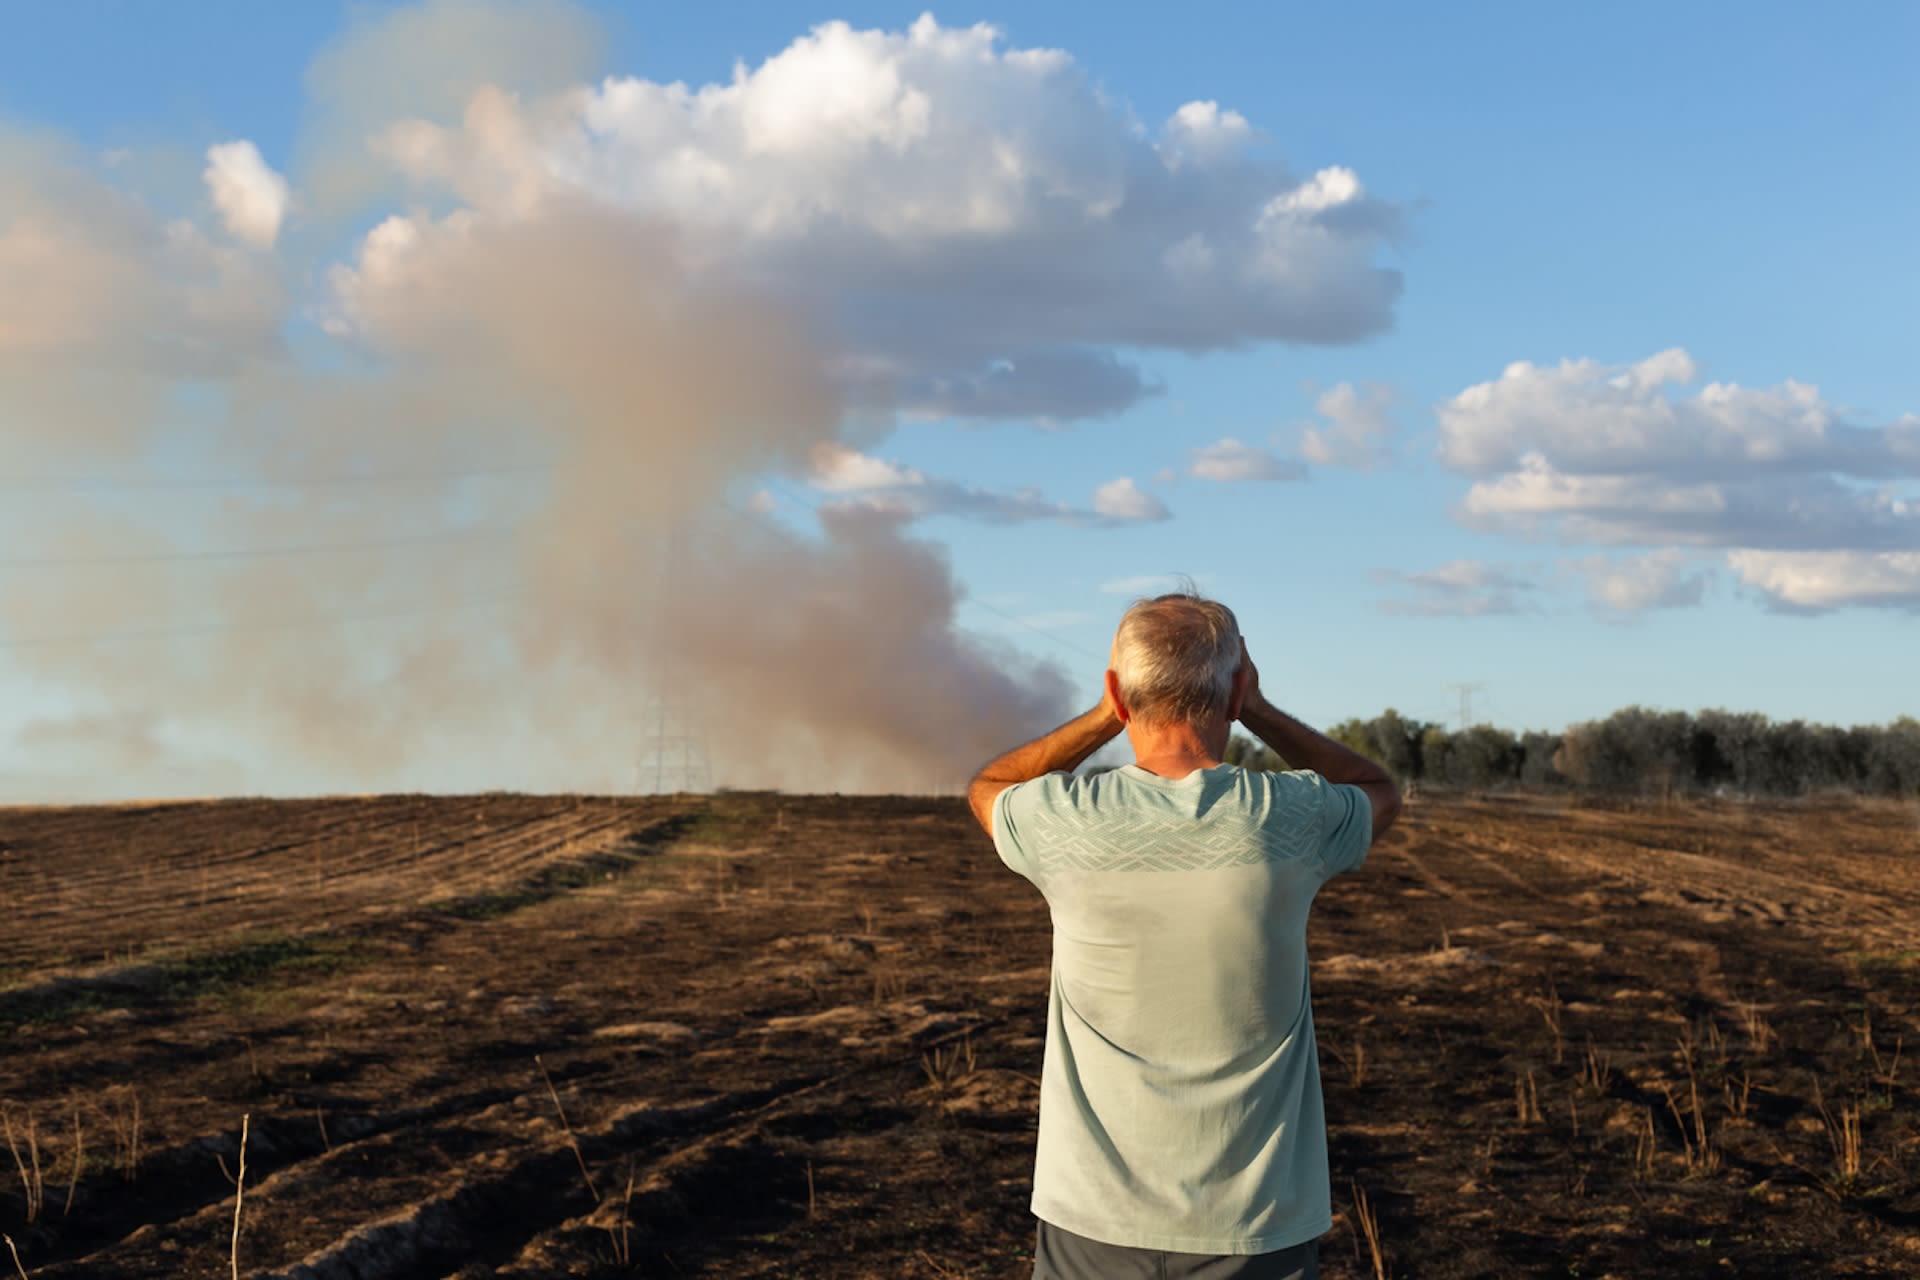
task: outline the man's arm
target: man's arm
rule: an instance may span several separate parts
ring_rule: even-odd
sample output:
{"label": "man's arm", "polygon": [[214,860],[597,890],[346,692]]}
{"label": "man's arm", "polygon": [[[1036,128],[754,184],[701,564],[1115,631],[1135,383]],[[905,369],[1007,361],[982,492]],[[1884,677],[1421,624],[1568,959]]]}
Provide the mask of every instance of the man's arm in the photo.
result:
{"label": "man's arm", "polygon": [[1257,672],[1249,656],[1243,663],[1248,674],[1239,720],[1257,737],[1293,767],[1313,770],[1334,783],[1356,786],[1368,795],[1372,812],[1372,837],[1377,840],[1397,819],[1401,805],[1400,791],[1390,775],[1378,764],[1291,717],[1268,702],[1259,690]]}
{"label": "man's arm", "polygon": [[1120,733],[1123,725],[1105,697],[1098,706],[1048,733],[1001,756],[984,766],[968,786],[968,802],[979,824],[991,837],[993,807],[1000,793],[1010,786],[1057,771],[1071,771]]}

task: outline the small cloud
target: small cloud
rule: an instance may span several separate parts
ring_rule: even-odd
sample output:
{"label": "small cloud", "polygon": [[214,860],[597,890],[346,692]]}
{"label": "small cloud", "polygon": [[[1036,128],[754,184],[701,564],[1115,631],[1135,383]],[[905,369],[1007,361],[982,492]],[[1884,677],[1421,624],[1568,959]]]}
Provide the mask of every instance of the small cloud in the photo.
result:
{"label": "small cloud", "polygon": [[1807,613],[1824,612],[1844,607],[1873,606],[1920,613],[1920,552],[1802,551],[1765,551],[1748,549],[1729,552],[1727,561],[1744,585],[1761,594],[1776,610]]}
{"label": "small cloud", "polygon": [[1388,570],[1373,570],[1370,576],[1378,584],[1408,588],[1411,594],[1409,598],[1384,600],[1381,607],[1387,613],[1422,616],[1482,616],[1514,614],[1522,611],[1522,597],[1537,590],[1535,582],[1482,561],[1456,560],[1429,571],[1410,573]]}
{"label": "small cloud", "polygon": [[1306,479],[1307,468],[1296,460],[1280,458],[1266,449],[1246,444],[1233,437],[1226,437],[1212,444],[1193,450],[1189,462],[1189,473],[1197,478],[1221,482],[1294,482]]}
{"label": "small cloud", "polygon": [[208,163],[203,175],[213,202],[230,233],[243,243],[258,249],[272,248],[291,202],[290,189],[285,178],[267,166],[253,142],[241,140],[211,146],[207,153]]}
{"label": "small cloud", "polygon": [[834,493],[843,493],[874,489],[924,485],[927,479],[923,473],[832,442],[824,442],[812,449],[810,482],[815,488]]}
{"label": "small cloud", "polygon": [[1693,554],[1677,549],[1665,549],[1642,555],[1622,557],[1598,555],[1566,562],[1566,566],[1584,578],[1590,602],[1602,609],[1619,614],[1635,614],[1654,609],[1695,607],[1702,603],[1711,578]]}
{"label": "small cloud", "polygon": [[1130,477],[1120,477],[1097,488],[1093,496],[1093,511],[1110,520],[1124,522],[1149,522],[1167,520],[1171,513],[1160,499],[1138,488]]}
{"label": "small cloud", "polygon": [[1395,399],[1392,389],[1382,384],[1367,384],[1358,390],[1349,382],[1341,382],[1318,396],[1315,408],[1327,425],[1303,430],[1301,438],[1301,454],[1311,463],[1371,470],[1391,457],[1385,442],[1394,426],[1388,412]]}
{"label": "small cloud", "polygon": [[1033,487],[1004,491],[966,485],[833,443],[823,443],[813,450],[809,482],[817,489],[842,496],[829,505],[843,509],[860,508],[908,520],[940,515],[969,517],[992,523],[1051,521],[1070,525],[1097,526],[1167,519],[1169,512],[1157,498],[1138,489],[1128,477],[1105,484],[1095,492],[1090,510],[1049,499]]}

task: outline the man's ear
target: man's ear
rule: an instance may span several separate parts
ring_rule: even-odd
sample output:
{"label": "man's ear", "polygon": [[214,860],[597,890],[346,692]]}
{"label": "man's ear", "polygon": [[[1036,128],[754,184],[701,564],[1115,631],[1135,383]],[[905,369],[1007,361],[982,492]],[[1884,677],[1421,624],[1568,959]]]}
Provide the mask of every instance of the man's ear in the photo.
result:
{"label": "man's ear", "polygon": [[1123,725],[1127,724],[1132,716],[1121,697],[1117,673],[1113,668],[1106,669],[1104,680],[1108,699],[1114,709],[1115,715]]}
{"label": "man's ear", "polygon": [[1238,721],[1244,705],[1249,675],[1247,665],[1243,662],[1234,675],[1230,689],[1228,708],[1228,719],[1230,724]]}

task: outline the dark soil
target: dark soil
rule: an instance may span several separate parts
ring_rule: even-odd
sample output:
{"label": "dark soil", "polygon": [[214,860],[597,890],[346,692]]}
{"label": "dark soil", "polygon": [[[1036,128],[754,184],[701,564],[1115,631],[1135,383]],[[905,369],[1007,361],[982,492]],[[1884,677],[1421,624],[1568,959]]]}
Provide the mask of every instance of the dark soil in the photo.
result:
{"label": "dark soil", "polygon": [[[242,1274],[304,1277],[656,1276],[1015,1277],[1030,1269],[1029,1187],[1050,936],[1043,902],[998,862],[959,801],[731,795],[641,800],[500,796],[0,810],[0,1101],[19,1161],[0,1151],[0,1222],[33,1280],[227,1275],[245,1118]],[[1362,871],[1327,888],[1314,923],[1315,988],[1338,1223],[1321,1247],[1327,1277],[1373,1277],[1369,1219],[1387,1272],[1400,1277],[1910,1276],[1920,1264],[1920,830],[1910,807],[1848,802],[1626,810],[1544,800],[1423,797]]]}

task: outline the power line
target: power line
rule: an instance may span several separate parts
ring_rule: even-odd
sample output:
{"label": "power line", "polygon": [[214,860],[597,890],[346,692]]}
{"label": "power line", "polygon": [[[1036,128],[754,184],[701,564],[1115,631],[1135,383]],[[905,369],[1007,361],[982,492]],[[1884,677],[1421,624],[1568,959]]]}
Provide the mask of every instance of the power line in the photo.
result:
{"label": "power line", "polygon": [[513,536],[515,529],[485,528],[474,531],[449,532],[349,543],[117,555],[43,558],[0,558],[0,569],[66,568],[92,566],[286,558],[364,551],[381,551],[410,547],[465,542],[495,541]]}
{"label": "power line", "polygon": [[208,634],[304,629],[423,616],[499,603],[519,595],[524,585],[516,583],[495,591],[414,608],[353,614],[313,615],[261,621],[211,622],[123,628],[87,632],[0,639],[0,651],[48,645],[76,645],[134,639],[156,639]]}

